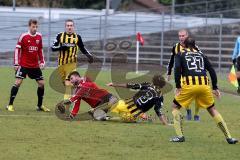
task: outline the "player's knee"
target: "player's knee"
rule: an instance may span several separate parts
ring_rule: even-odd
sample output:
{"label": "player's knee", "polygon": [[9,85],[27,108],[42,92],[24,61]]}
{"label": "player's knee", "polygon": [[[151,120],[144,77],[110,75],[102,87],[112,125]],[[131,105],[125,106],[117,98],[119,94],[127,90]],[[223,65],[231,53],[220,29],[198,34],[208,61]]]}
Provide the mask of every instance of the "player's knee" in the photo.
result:
{"label": "player's knee", "polygon": [[20,87],[22,83],[22,79],[16,79],[15,84],[13,84],[17,87]]}
{"label": "player's knee", "polygon": [[43,88],[44,88],[44,82],[45,81],[41,80],[36,83],[38,83],[38,87]]}

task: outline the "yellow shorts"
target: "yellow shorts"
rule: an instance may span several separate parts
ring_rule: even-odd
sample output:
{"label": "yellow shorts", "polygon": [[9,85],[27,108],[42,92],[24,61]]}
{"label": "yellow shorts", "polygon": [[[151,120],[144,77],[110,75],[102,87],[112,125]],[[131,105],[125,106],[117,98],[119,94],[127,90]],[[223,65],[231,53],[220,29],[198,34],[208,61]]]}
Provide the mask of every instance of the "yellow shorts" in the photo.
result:
{"label": "yellow shorts", "polygon": [[175,96],[174,103],[181,106],[182,107],[187,108],[194,99],[198,107],[206,109],[214,105],[214,100],[212,92],[212,90],[209,85],[182,85],[182,89],[179,96]]}
{"label": "yellow shorts", "polygon": [[[141,113],[141,111],[137,109],[136,105],[131,105],[127,104],[124,100],[120,100],[110,109],[112,113],[114,113],[118,114],[123,121],[128,122],[132,122],[136,121],[137,117],[139,116],[138,113]],[[136,115],[138,115],[138,116],[133,116]]]}
{"label": "yellow shorts", "polygon": [[62,80],[62,81],[69,80],[68,76],[72,71],[76,71],[77,65],[76,63],[68,63],[70,64],[66,64],[58,66],[58,71],[60,76]]}

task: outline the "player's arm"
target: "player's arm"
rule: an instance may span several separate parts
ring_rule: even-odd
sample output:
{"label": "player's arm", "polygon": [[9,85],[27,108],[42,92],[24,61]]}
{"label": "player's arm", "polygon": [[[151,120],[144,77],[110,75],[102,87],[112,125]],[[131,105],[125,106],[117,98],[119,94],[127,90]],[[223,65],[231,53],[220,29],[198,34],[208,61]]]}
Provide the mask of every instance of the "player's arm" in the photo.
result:
{"label": "player's arm", "polygon": [[160,122],[164,125],[167,125],[167,121],[165,116],[162,112],[163,100],[163,96],[159,97],[157,101],[156,100],[154,108],[155,112],[159,118]]}
{"label": "player's arm", "polygon": [[91,63],[93,62],[93,56],[85,47],[83,43],[82,39],[80,35],[76,35],[78,36],[78,43],[77,44],[80,49],[82,53],[86,55],[88,59],[88,62]]}
{"label": "player's arm", "polygon": [[40,62],[40,65],[39,65],[41,69],[43,69],[45,65],[45,63],[43,51],[43,47],[42,38],[41,38],[39,46],[38,54]]}
{"label": "player's arm", "polygon": [[84,96],[88,95],[90,90],[90,88],[87,88],[82,86],[82,87],[79,88],[75,95],[73,95],[70,99],[69,97],[69,102],[72,102],[70,103],[77,101],[77,100],[82,98]]}
{"label": "player's arm", "polygon": [[236,62],[236,61],[238,54],[239,49],[240,45],[239,47],[240,43],[240,37],[238,37],[236,41],[235,46],[233,51],[232,60],[234,65]]}
{"label": "player's arm", "polygon": [[208,71],[210,75],[212,83],[212,86],[213,90],[217,90],[218,89],[217,84],[217,77],[216,73],[207,57],[205,55],[204,57],[204,61],[205,67]]}
{"label": "player's arm", "polygon": [[171,55],[167,68],[167,75],[171,75],[172,69],[174,65],[174,58],[176,54],[175,51],[176,44],[172,49]]}
{"label": "player's arm", "polygon": [[22,48],[22,43],[23,33],[19,38],[15,48],[14,55],[14,69],[17,70],[18,66],[19,66],[21,54]]}
{"label": "player's arm", "polygon": [[112,83],[108,83],[107,86],[117,87],[128,88],[133,89],[137,89],[135,90],[145,88],[150,86],[150,84],[148,83],[128,83],[122,84]]}
{"label": "player's arm", "polygon": [[175,57],[175,65],[174,72],[175,78],[176,88],[181,88],[181,81],[180,83],[181,77],[181,73],[182,75],[181,70],[181,54],[177,54]]}
{"label": "player's arm", "polygon": [[60,43],[60,38],[62,34],[63,33],[58,33],[56,36],[56,37],[51,47],[52,51],[58,51],[62,49]]}

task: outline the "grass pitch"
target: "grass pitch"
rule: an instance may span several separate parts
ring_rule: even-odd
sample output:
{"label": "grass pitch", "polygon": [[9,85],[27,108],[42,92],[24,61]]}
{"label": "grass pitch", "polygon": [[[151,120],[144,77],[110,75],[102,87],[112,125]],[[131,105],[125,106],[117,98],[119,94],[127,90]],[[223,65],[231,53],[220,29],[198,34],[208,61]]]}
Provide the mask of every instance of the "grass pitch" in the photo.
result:
{"label": "grass pitch", "polygon": [[[79,160],[83,159],[90,160],[134,160],[138,159],[145,160],[191,160],[195,159],[202,160],[222,159],[235,160],[240,159],[240,145],[228,145],[225,141],[223,134],[222,134],[206,111],[201,110],[200,114],[201,118],[201,122],[187,121],[184,122],[184,130],[186,139],[186,143],[177,144],[169,143],[169,138],[175,134],[174,130],[172,126],[162,126],[158,121],[151,123],[139,123],[99,122],[92,121],[70,122],[59,120],[54,113],[54,107],[56,103],[62,99],[63,95],[52,90],[49,86],[48,78],[54,69],[47,69],[43,71],[46,82],[46,87],[44,104],[53,111],[50,113],[41,113],[35,111],[37,99],[36,92],[36,83],[32,80],[26,79],[20,88],[14,104],[16,111],[12,113],[5,111],[4,107],[7,105],[11,86],[14,84],[14,72],[12,68],[0,68],[1,77],[0,82],[0,124],[1,128],[0,137],[0,160]],[[240,139],[240,101],[238,96],[223,93],[221,99],[216,101],[216,105],[226,121],[233,137]],[[110,74],[108,71],[101,71],[97,78],[96,82],[101,86],[108,89],[114,93],[114,88],[107,88],[104,84],[111,81]],[[171,108],[170,107],[173,97],[173,92],[169,92],[165,97],[165,103],[164,105],[169,112],[166,114],[170,115]],[[234,88],[226,81],[226,77],[222,76],[219,81],[224,90],[229,90],[233,92]],[[81,112],[86,111],[88,107],[84,102],[81,106]],[[183,109],[181,113],[185,114]],[[81,70],[82,74],[85,71]]]}

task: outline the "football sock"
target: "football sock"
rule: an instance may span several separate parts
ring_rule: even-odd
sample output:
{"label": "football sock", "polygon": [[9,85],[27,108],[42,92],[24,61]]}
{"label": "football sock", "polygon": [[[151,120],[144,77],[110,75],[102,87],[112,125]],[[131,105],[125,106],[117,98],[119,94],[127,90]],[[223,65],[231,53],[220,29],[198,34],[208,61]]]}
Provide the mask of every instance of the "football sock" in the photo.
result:
{"label": "football sock", "polygon": [[65,89],[64,100],[66,100],[70,98],[71,97],[72,87],[73,86],[67,85],[66,84]]}
{"label": "football sock", "polygon": [[228,129],[226,124],[221,115],[222,114],[218,114],[213,117],[215,121],[217,124],[217,125],[221,130],[224,134],[226,138],[231,138],[231,136]]}
{"label": "football sock", "polygon": [[15,85],[13,85],[11,89],[10,98],[9,105],[13,105],[14,100],[18,92],[19,87],[18,87]]}
{"label": "football sock", "polygon": [[198,105],[195,105],[195,114],[193,115],[198,115],[199,117],[199,111],[200,107],[199,109]]}
{"label": "football sock", "polygon": [[42,105],[44,93],[44,87],[38,87],[37,91],[38,101],[38,102],[37,106],[39,107],[43,106]]}
{"label": "football sock", "polygon": [[177,136],[183,136],[182,122],[181,113],[178,109],[174,109],[172,112],[173,116],[173,120],[174,124],[173,123]]}

